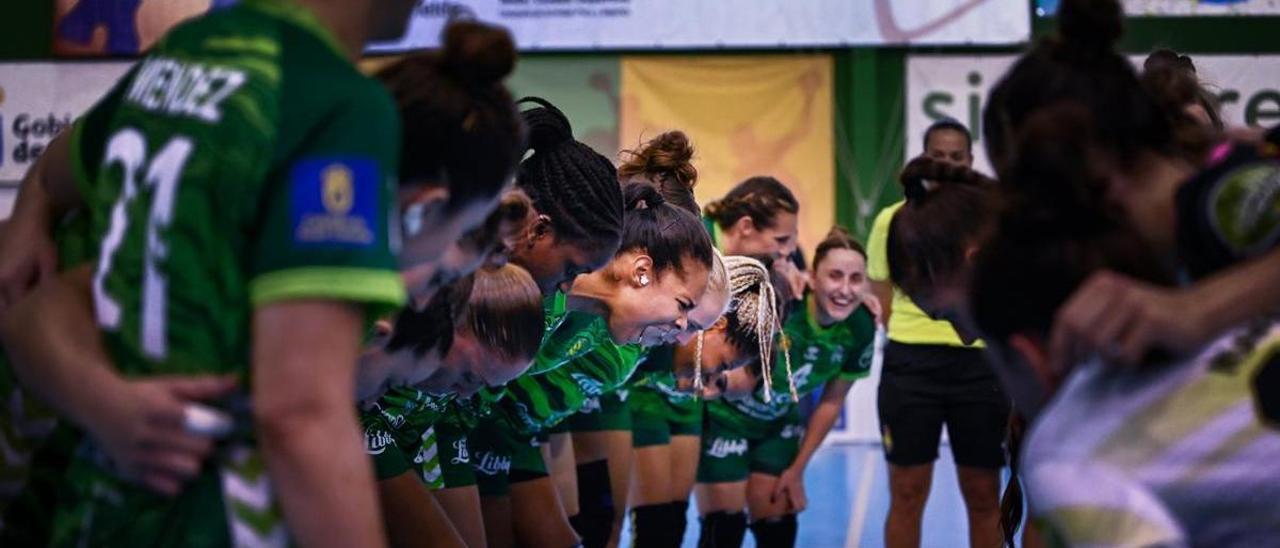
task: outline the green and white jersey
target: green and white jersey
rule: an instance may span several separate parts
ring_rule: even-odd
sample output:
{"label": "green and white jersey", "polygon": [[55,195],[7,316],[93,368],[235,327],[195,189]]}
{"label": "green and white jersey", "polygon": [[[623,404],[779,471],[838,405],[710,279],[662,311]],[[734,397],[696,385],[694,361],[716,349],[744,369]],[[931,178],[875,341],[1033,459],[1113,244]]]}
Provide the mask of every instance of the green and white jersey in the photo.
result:
{"label": "green and white jersey", "polygon": [[82,193],[92,208],[93,232],[101,241],[93,287],[96,314],[113,361],[128,375],[248,371],[250,344],[250,314],[255,307],[292,299],[324,298],[368,303],[378,312],[401,304],[405,296],[392,251],[393,193],[400,145],[398,113],[382,85],[363,76],[344,56],[332,35],[306,10],[284,1],[246,0],[231,9],[217,11],[171,30],[74,129],[72,148]]}
{"label": "green and white jersey", "polygon": [[[663,417],[672,422],[685,422],[700,421],[702,416],[702,401],[697,393],[678,391],[674,369],[674,346],[663,346],[652,349],[640,365],[629,386],[631,393],[628,403],[635,412],[652,414]],[[651,394],[659,397],[650,397]]]}
{"label": "green and white jersey", "polygon": [[547,313],[547,330],[532,365],[525,375],[539,375],[555,369],[581,356],[588,354],[600,344],[614,344],[604,319],[592,314],[581,312],[566,312],[564,306],[564,295],[557,292],[558,302],[555,308]]}
{"label": "green and white jersey", "polygon": [[437,396],[424,391],[408,387],[392,388],[387,393],[361,412],[360,416],[365,437],[366,451],[374,460],[376,476],[379,480],[392,478],[414,469],[423,481],[429,485],[439,479],[439,473],[434,426],[453,408],[454,395]]}
{"label": "green and white jersey", "polygon": [[[594,320],[584,329],[564,338],[567,343],[559,348],[571,357],[564,364],[539,374],[524,374],[508,385],[505,398],[497,404],[496,411],[524,432],[536,432],[554,426],[580,410],[592,399],[621,387],[635,371],[643,352],[643,347],[635,344],[618,345],[610,339],[603,319],[592,316]],[[539,356],[550,355],[557,348],[545,346],[539,351]],[[591,351],[584,353],[577,353],[588,346]],[[571,318],[579,313],[570,313]]]}
{"label": "green and white jersey", "polygon": [[[870,372],[875,330],[873,315],[864,307],[860,307],[843,321],[827,327],[818,326],[815,314],[815,303],[812,296],[807,296],[803,304],[787,320],[784,326],[789,348],[780,348],[779,352],[789,352],[792,366],[792,377],[798,396],[803,397],[814,392],[834,378],[852,381],[867,376]],[[766,402],[763,384],[749,397],[737,400],[720,400],[708,404],[708,412],[727,424],[737,423],[742,429],[757,426],[759,421],[771,421],[787,416],[796,404],[792,399],[783,356],[779,355],[775,360],[772,370],[772,400]]]}
{"label": "green and white jersey", "polygon": [[[235,6],[189,21],[168,32],[71,131],[71,160],[97,249],[93,293],[96,317],[112,362],[128,376],[204,373],[249,374],[252,312],[257,307],[295,299],[335,299],[367,305],[370,316],[399,307],[406,297],[394,257],[394,187],[400,147],[399,113],[383,86],[357,72],[329,32],[306,10],[286,0],[243,0]],[[285,534],[260,460],[249,445],[234,443],[176,498],[161,497],[115,475],[86,447],[69,466],[51,544],[222,546],[247,540],[247,530],[259,540],[281,541]]]}
{"label": "green and white jersey", "polygon": [[1113,367],[1095,360],[1077,366],[1035,422],[1024,447],[1022,473],[1032,511],[1051,541],[1070,546],[1271,546],[1280,530],[1280,394],[1280,321],[1240,329],[1219,339],[1192,358],[1166,366],[1137,369]]}

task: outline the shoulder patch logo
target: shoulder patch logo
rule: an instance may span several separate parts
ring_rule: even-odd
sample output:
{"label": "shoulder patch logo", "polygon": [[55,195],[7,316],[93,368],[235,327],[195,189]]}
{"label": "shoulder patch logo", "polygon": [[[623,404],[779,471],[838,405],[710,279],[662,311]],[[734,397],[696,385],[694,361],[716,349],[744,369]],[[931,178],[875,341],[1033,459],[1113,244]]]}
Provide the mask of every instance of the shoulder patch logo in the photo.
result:
{"label": "shoulder patch logo", "polygon": [[1219,239],[1235,253],[1247,256],[1269,248],[1280,239],[1280,162],[1270,161],[1243,166],[1228,173],[1215,185],[1209,200],[1209,212],[1213,230]]}
{"label": "shoulder patch logo", "polygon": [[367,247],[377,242],[379,233],[384,226],[379,220],[382,178],[377,163],[370,158],[314,158],[299,162],[291,173],[291,215],[293,239],[297,244],[311,246]]}

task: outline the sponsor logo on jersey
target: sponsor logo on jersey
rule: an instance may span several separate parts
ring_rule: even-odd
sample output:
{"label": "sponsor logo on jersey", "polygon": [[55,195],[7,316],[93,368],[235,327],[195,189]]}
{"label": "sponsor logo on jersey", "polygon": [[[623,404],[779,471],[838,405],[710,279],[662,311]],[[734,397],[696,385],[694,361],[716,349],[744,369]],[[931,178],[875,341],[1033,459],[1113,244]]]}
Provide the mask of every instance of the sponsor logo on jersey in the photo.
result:
{"label": "sponsor logo on jersey", "polygon": [[1216,184],[1209,202],[1213,229],[1222,242],[1238,254],[1249,255],[1271,247],[1280,239],[1280,162],[1269,161],[1247,165],[1229,172]]}
{"label": "sponsor logo on jersey", "polygon": [[184,62],[162,57],[153,57],[144,61],[137,71],[125,97],[125,102],[150,112],[197,119],[210,123],[218,123],[222,118],[221,105],[248,80],[243,71],[234,68],[193,62]]}
{"label": "sponsor logo on jersey", "polygon": [[590,397],[585,399],[579,412],[585,414],[589,414],[602,411],[602,406],[598,397]]}
{"label": "sponsor logo on jersey", "polygon": [[[600,396],[603,392],[603,382],[585,374],[574,372],[570,376],[577,384],[582,391],[587,395],[594,398]],[[597,410],[599,407],[599,403],[597,399],[596,404]]]}
{"label": "sponsor logo on jersey", "polygon": [[783,439],[802,438],[806,429],[801,425],[787,425],[781,430],[780,437]]}
{"label": "sponsor logo on jersey", "polygon": [[292,228],[295,242],[305,245],[369,246],[376,242],[377,213],[379,209],[381,176],[377,163],[371,159],[346,157],[342,158],[314,158],[300,161],[292,171]]}
{"label": "sponsor logo on jersey", "polygon": [[[813,364],[807,362],[805,365],[795,371],[794,372],[792,377],[794,386],[798,388],[807,386],[809,382],[809,378],[813,370]],[[789,398],[791,394],[784,394]]]}
{"label": "sponsor logo on jersey", "polygon": [[373,455],[378,455],[383,453],[387,448],[395,445],[394,439],[391,434],[379,428],[371,428],[366,428],[365,435],[366,449],[368,454]]}
{"label": "sponsor logo on jersey", "polygon": [[495,476],[499,474],[509,474],[511,467],[511,456],[502,456],[489,451],[478,453],[478,460],[474,465],[477,472],[490,476]]}
{"label": "sponsor logo on jersey", "polygon": [[451,459],[451,464],[465,464],[470,463],[470,457],[466,438],[461,438],[453,441],[452,446],[454,450],[454,455]]}
{"label": "sponsor logo on jersey", "polygon": [[725,458],[732,455],[745,455],[748,447],[747,439],[741,438],[730,439],[717,437],[713,440],[710,448],[707,452],[708,456],[715,458]]}

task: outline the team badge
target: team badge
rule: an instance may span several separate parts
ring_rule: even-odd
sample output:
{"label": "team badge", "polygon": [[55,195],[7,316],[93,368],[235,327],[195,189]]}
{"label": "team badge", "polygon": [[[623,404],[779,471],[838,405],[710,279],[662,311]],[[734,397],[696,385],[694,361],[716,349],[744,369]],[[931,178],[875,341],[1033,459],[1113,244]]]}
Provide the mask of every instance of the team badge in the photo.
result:
{"label": "team badge", "polygon": [[304,245],[366,247],[376,243],[382,226],[379,220],[381,173],[375,161],[363,158],[319,158],[301,161],[291,173],[292,229],[294,242]]}

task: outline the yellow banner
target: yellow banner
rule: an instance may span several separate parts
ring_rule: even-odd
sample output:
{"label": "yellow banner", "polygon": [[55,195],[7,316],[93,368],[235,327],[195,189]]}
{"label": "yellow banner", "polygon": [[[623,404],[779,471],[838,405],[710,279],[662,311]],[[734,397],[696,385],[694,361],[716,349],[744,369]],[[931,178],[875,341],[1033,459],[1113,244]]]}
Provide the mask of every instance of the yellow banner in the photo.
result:
{"label": "yellow banner", "polygon": [[622,62],[620,148],[629,149],[666,130],[681,129],[690,136],[696,151],[694,163],[700,174],[695,194],[701,204],[722,196],[735,184],[754,175],[772,175],[787,185],[800,201],[800,242],[808,257],[833,223],[835,206],[834,192],[832,59],[826,55],[682,56],[625,56]]}

